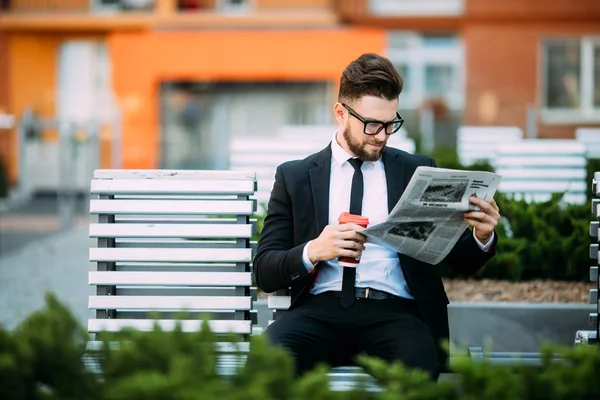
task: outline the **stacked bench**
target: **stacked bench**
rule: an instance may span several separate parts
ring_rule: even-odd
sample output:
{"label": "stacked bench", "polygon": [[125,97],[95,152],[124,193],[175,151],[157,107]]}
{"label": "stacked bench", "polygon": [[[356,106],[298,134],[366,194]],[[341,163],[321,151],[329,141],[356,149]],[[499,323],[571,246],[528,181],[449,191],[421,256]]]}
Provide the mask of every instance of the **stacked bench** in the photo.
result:
{"label": "stacked bench", "polygon": [[600,301],[599,294],[600,290],[599,267],[600,262],[599,249],[600,236],[599,232],[600,218],[600,172],[595,172],[592,184],[592,191],[594,198],[592,201],[592,210],[595,220],[590,223],[590,234],[593,242],[590,246],[590,257],[593,264],[590,268],[590,280],[595,283],[595,288],[591,289],[589,295],[590,304],[595,304],[597,307],[595,312],[590,313],[589,318],[589,326],[590,330],[581,330],[576,333],[575,344],[583,344],[600,343],[600,322],[598,317],[600,313]]}
{"label": "stacked bench", "polygon": [[600,159],[600,128],[577,128],[575,134],[575,139],[586,147],[586,152],[587,158],[591,158]]}
{"label": "stacked bench", "polygon": [[517,199],[523,199],[528,202],[534,201],[539,202],[549,200],[553,193],[564,193],[563,202],[571,204],[584,204],[587,200],[587,193],[588,187],[586,182],[587,166],[586,149],[585,145],[574,140],[552,139],[525,139],[517,142],[502,143],[497,146],[493,163],[496,172],[502,176],[498,191],[507,194],[512,195]]}
{"label": "stacked bench", "polygon": [[[90,224],[89,236],[97,240],[97,246],[89,249],[89,260],[96,264],[96,271],[89,272],[89,284],[96,288],[96,294],[89,297],[89,308],[93,315],[88,322],[88,332],[93,335],[108,331],[113,332],[129,327],[144,331],[152,330],[155,322],[165,330],[172,330],[179,321],[183,331],[191,332],[200,330],[202,319],[207,316],[211,330],[218,335],[233,334],[246,341],[254,333],[260,332],[253,304],[257,291],[252,287],[251,264],[253,250],[251,240],[255,228],[251,218],[256,210],[256,202],[249,197],[255,193],[256,183],[255,173],[223,171],[126,170],[96,170],[91,185],[90,213],[98,217],[97,222]],[[223,373],[231,373],[241,360],[225,356],[220,367]],[[185,320],[176,320],[176,314],[182,311],[188,313]]]}
{"label": "stacked bench", "polygon": [[[263,138],[251,137],[233,137],[230,142],[229,169],[234,170],[248,170],[256,172],[258,184],[255,198],[260,203],[267,203],[274,183],[276,167],[283,162],[304,158],[313,153],[320,151],[330,143],[337,128],[336,126],[308,125],[304,126],[287,126],[275,135]],[[410,153],[415,151],[415,142],[409,138],[405,129],[399,131],[388,138],[388,146],[399,148]]]}
{"label": "stacked bench", "polygon": [[461,126],[457,131],[457,157],[461,165],[469,166],[477,162],[488,162],[492,165],[495,158],[495,154],[498,146],[503,143],[517,143],[523,140],[523,133],[520,128],[512,126]]}

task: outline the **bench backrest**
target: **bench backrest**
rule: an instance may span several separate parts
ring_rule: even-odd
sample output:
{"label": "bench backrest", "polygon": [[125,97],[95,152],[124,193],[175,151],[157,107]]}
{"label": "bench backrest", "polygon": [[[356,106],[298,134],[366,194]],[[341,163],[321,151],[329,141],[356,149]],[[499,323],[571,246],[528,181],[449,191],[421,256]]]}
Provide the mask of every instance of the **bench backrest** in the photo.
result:
{"label": "bench backrest", "polygon": [[97,239],[97,246],[90,248],[89,259],[98,266],[89,275],[89,284],[95,286],[97,293],[89,297],[89,308],[95,311],[95,317],[88,320],[88,332],[115,331],[129,326],[142,330],[151,330],[154,323],[149,312],[157,312],[159,324],[165,329],[173,329],[179,311],[190,313],[182,323],[183,331],[196,331],[200,328],[201,316],[209,315],[211,329],[216,333],[234,333],[244,336],[252,334],[255,322],[250,265],[252,257],[251,237],[255,231],[251,218],[256,209],[255,201],[249,198],[255,193],[256,181],[254,172],[212,171],[141,170],[96,170],[91,185],[90,213],[98,216],[98,222],[90,224],[89,237]]}
{"label": "bench backrest", "polygon": [[[231,170],[247,170],[256,171],[258,184],[255,198],[262,203],[268,202],[274,181],[275,172],[278,165],[287,161],[303,159],[313,153],[320,151],[329,144],[337,127],[333,126],[320,126],[312,126],[284,127],[278,134],[271,137],[259,138],[239,137],[230,139],[230,148],[229,165]],[[412,153],[416,150],[414,141],[408,137],[405,129],[401,130],[389,138],[388,145]]]}
{"label": "bench backrest", "polygon": [[577,128],[575,134],[575,139],[585,145],[587,158],[600,158],[600,128]]}
{"label": "bench backrest", "polygon": [[[600,207],[596,206],[594,211],[595,220],[591,222],[590,233],[596,246],[591,246],[594,252],[590,254],[593,261],[595,261],[590,268],[590,281],[595,283],[593,288],[590,291],[589,299],[591,304],[595,304],[597,307],[595,313],[590,313],[589,318],[590,327],[592,330],[592,335],[590,335],[596,343],[600,343],[600,273],[599,275],[600,255],[598,249],[600,246],[600,234],[599,230],[600,222]],[[592,183],[592,193],[594,198],[600,200],[600,171],[594,173],[594,177]]]}
{"label": "bench backrest", "polygon": [[587,198],[586,171],[586,161],[585,145],[573,140],[547,139],[527,139],[514,143],[506,143],[498,145],[495,157],[494,166],[498,174],[503,175],[498,191],[504,193],[512,194],[517,198],[523,198],[527,201],[547,201],[555,192],[566,192],[564,199],[565,203],[578,204],[584,204]]}
{"label": "bench backrest", "polygon": [[460,126],[457,132],[457,155],[459,162],[463,165],[468,166],[473,164],[478,161],[486,161],[493,163],[496,147],[502,143],[509,143],[523,140],[523,133],[520,128],[512,126]]}

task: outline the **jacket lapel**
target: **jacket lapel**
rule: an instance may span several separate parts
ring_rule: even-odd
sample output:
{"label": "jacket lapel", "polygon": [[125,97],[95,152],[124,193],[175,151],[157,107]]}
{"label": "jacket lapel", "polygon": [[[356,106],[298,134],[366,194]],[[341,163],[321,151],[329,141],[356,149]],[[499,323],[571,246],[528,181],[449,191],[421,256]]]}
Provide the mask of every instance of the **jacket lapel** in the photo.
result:
{"label": "jacket lapel", "polygon": [[328,223],[329,213],[330,172],[331,168],[331,159],[332,155],[331,150],[331,144],[317,154],[317,156],[314,161],[316,167],[309,171],[311,187],[313,197],[315,213],[316,234],[319,235]]}
{"label": "jacket lapel", "polygon": [[383,153],[382,157],[386,176],[388,203],[388,212],[391,212],[394,207],[402,195],[406,186],[405,175],[405,164],[397,156],[397,154],[393,154],[386,148]]}

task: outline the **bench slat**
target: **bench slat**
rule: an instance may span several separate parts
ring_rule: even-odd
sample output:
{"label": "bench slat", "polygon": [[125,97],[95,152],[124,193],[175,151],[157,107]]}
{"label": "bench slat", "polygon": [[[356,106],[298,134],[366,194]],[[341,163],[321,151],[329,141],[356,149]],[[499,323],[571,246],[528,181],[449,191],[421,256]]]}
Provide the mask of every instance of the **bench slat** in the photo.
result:
{"label": "bench slat", "polygon": [[291,297],[289,296],[269,296],[267,301],[269,310],[270,309],[279,310],[285,309],[283,310],[286,310],[290,307],[291,303]]}
{"label": "bench slat", "polygon": [[[218,353],[236,353],[240,352],[244,353],[249,351],[249,342],[215,342],[215,351]],[[86,343],[86,352],[95,352],[102,351],[105,342],[92,340]],[[110,342],[109,345],[112,349],[117,350],[121,344],[119,342]],[[223,358],[223,355],[218,356]]]}
{"label": "bench slat", "polygon": [[126,194],[137,195],[204,195],[250,195],[254,193],[254,180],[185,180],[181,179],[177,180],[168,180],[164,179],[159,181],[148,179],[120,179],[118,180],[92,180],[91,185],[91,194],[107,194],[122,195]]}
{"label": "bench slat", "polygon": [[251,310],[252,297],[232,296],[129,296],[90,296],[88,308],[93,309],[137,310],[152,310],[169,311],[192,310],[213,310],[217,311],[230,310]]}
{"label": "bench slat", "polygon": [[177,201],[161,200],[144,200],[140,201],[126,200],[102,200],[94,199],[90,201],[90,214],[115,214],[152,215],[156,214],[161,215],[206,215],[210,214],[225,215],[251,215],[255,210],[255,206],[254,201],[221,201],[199,200],[181,200]]}
{"label": "bench slat", "polygon": [[[144,320],[136,319],[90,319],[88,322],[88,331],[92,333],[107,331],[110,332],[117,332],[125,328],[133,328],[142,331],[153,331],[155,323],[159,325],[162,330],[171,331],[175,329],[177,323],[180,323],[182,332],[197,332],[201,330],[203,321],[199,320],[156,320],[148,319]],[[214,320],[208,321],[211,332],[219,334],[231,333],[244,334],[252,334],[252,326],[251,321],[244,321]]]}
{"label": "bench slat", "polygon": [[536,168],[560,168],[562,167],[585,168],[587,162],[585,157],[546,156],[541,157],[533,156],[514,157],[505,155],[499,155],[495,158],[494,165],[498,171],[502,168],[519,168],[523,167]]}
{"label": "bench slat", "polygon": [[95,238],[252,238],[252,224],[204,224],[200,225],[188,224],[137,224],[128,224],[122,223],[118,224],[90,223],[89,236]]}
{"label": "bench slat", "polygon": [[521,179],[523,180],[505,181],[501,181],[498,190],[502,192],[510,191],[515,193],[515,191],[528,193],[541,192],[554,192],[571,191],[585,193],[587,188],[585,181],[555,181],[541,181]]}
{"label": "bench slat", "polygon": [[252,286],[251,272],[142,272],[100,271],[89,271],[89,285],[117,285],[140,286],[215,286],[219,287],[242,286]]}
{"label": "bench slat", "polygon": [[225,251],[222,249],[201,249],[137,248],[89,248],[89,261],[94,262],[250,262],[252,257],[252,249],[228,249]]}
{"label": "bench slat", "polygon": [[499,168],[497,171],[498,174],[502,175],[502,179],[544,179],[557,181],[560,180],[572,179],[585,181],[587,177],[586,170],[584,169],[558,169],[554,168],[534,169],[527,169],[527,170],[507,168]]}
{"label": "bench slat", "polygon": [[498,146],[498,153],[501,154],[505,153],[530,155],[539,154],[544,155],[551,154],[564,155],[568,154],[579,155],[585,155],[585,145],[572,139],[525,139],[521,141],[504,143],[502,141]]}
{"label": "bench slat", "polygon": [[255,173],[251,171],[245,171],[195,170],[180,170],[158,169],[150,169],[146,170],[142,169],[98,169],[94,171],[94,178],[99,179],[167,179],[171,180],[176,179],[205,180],[255,180]]}

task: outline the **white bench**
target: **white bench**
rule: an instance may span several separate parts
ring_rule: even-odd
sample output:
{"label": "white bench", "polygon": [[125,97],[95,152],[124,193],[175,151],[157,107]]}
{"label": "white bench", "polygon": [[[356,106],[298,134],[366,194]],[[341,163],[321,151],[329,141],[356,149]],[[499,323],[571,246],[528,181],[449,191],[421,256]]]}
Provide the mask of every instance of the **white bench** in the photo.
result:
{"label": "white bench", "polygon": [[587,158],[596,158],[600,159],[600,128],[577,128],[575,134],[575,139],[585,145]]}
{"label": "white bench", "polygon": [[526,139],[518,142],[498,144],[493,165],[497,173],[502,176],[498,191],[504,193],[514,195],[515,198],[529,201],[547,201],[554,192],[565,192],[564,202],[574,204],[584,204],[587,198],[586,171],[587,159],[584,145],[574,140],[548,139]]}
{"label": "white bench", "polygon": [[480,161],[485,161],[493,163],[497,146],[502,143],[511,143],[521,141],[524,137],[521,129],[513,126],[460,126],[457,132],[457,157],[461,165],[468,166]]}
{"label": "white bench", "polygon": [[[589,314],[589,326],[590,330],[585,330],[577,331],[575,341],[576,344],[585,344],[600,343],[600,322],[599,318],[600,312],[600,284],[599,273],[600,255],[599,251],[600,243],[600,236],[599,232],[600,220],[600,207],[593,207],[595,220],[590,223],[590,235],[595,243],[590,246],[590,257],[594,265],[590,266],[590,281],[595,283],[595,288],[590,289],[589,298],[590,303],[597,306],[596,312]],[[600,200],[600,171],[594,173],[594,177],[591,185],[593,197]]]}
{"label": "white bench", "polygon": [[[163,330],[172,330],[179,321],[184,332],[194,332],[200,329],[203,316],[208,315],[210,328],[216,335],[233,334],[245,340],[252,334],[258,332],[253,302],[256,292],[253,287],[250,266],[253,250],[250,240],[255,230],[251,218],[256,209],[256,202],[250,198],[255,192],[256,182],[255,173],[224,171],[120,170],[96,170],[91,185],[90,213],[98,216],[98,222],[90,224],[89,236],[97,240],[97,246],[89,249],[89,260],[97,264],[97,270],[89,272],[89,284],[96,287],[96,294],[89,297],[89,308],[95,314],[88,322],[88,332],[94,335],[108,331],[113,332],[129,327],[144,331],[150,331],[156,322]],[[182,311],[188,313],[185,320],[175,320],[175,315]],[[151,312],[156,312],[159,318],[155,321],[151,318]],[[231,357],[226,357],[227,363],[231,364]]]}
{"label": "white bench", "polygon": [[[259,203],[267,203],[274,183],[275,172],[278,165],[287,161],[303,159],[313,153],[320,151],[329,144],[337,127],[333,126],[289,126],[285,127],[276,136],[262,138],[252,137],[242,137],[232,138],[230,142],[229,163],[230,170],[251,170],[256,172],[258,184],[255,197]],[[416,150],[414,141],[408,137],[405,130],[401,130],[389,138],[388,145],[412,153]]]}

